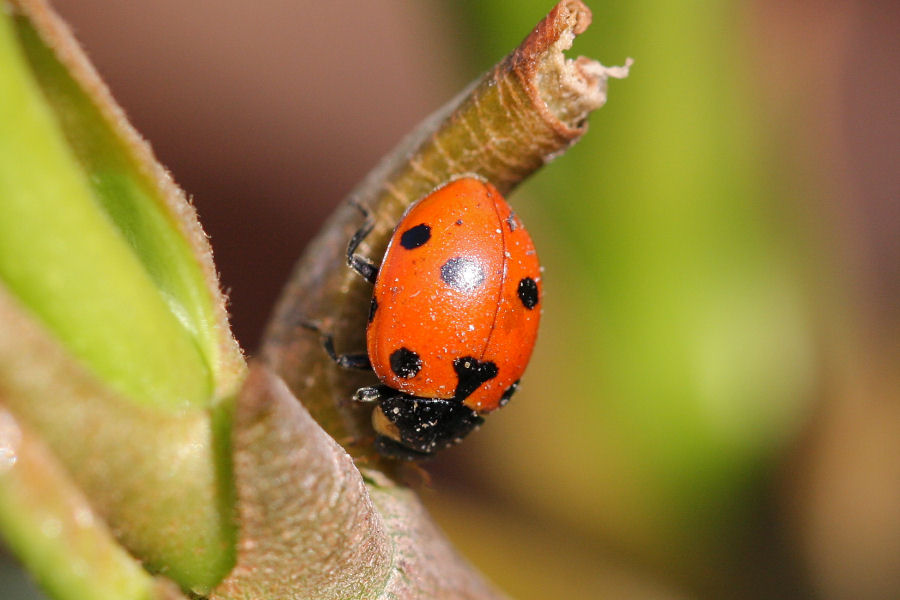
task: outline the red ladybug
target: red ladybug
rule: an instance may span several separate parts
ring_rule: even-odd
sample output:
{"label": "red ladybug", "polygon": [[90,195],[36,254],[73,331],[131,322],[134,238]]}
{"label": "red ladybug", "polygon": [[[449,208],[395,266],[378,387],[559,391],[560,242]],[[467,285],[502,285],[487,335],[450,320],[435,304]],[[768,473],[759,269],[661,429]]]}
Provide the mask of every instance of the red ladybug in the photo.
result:
{"label": "red ladybug", "polygon": [[444,185],[408,209],[393,234],[379,269],[355,250],[373,226],[371,218],[352,238],[347,253],[349,266],[374,283],[367,329],[367,355],[336,355],[330,336],[323,335],[324,346],[333,359],[344,366],[372,368],[382,384],[360,389],[354,397],[357,401],[378,402],[372,416],[378,451],[389,456],[408,459],[423,458],[454,444],[483,422],[482,415],[505,405],[513,394],[531,355],[540,318],[542,285],[540,265],[530,236],[501,195],[491,184],[468,175]]}

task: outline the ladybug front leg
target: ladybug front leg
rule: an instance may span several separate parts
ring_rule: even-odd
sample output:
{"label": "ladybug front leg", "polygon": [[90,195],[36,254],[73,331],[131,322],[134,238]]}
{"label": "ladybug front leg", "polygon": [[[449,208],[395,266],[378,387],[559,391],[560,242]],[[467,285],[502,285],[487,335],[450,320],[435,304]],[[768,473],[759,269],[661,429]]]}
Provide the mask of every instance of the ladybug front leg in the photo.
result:
{"label": "ladybug front leg", "polygon": [[352,204],[361,211],[365,218],[363,225],[352,236],[347,248],[347,262],[351,269],[352,269],[368,281],[374,284],[378,274],[378,267],[368,258],[356,253],[357,248],[373,229],[375,224],[375,218],[368,209],[357,203],[353,202]]}
{"label": "ladybug front leg", "polygon": [[368,404],[378,402],[387,395],[396,393],[396,391],[384,385],[378,385],[376,386],[369,386],[359,388],[352,398],[354,402]]}

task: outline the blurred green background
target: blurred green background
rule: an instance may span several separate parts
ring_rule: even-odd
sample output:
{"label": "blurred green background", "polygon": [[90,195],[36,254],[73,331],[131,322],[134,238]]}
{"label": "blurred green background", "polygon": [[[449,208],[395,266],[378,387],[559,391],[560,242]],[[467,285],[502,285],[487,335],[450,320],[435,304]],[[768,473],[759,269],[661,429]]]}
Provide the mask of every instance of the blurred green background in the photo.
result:
{"label": "blurred green background", "polygon": [[[900,597],[900,171],[897,167],[900,4],[887,2],[637,1],[590,3],[595,21],[572,50],[614,65],[635,58],[631,77],[610,83],[609,103],[591,118],[590,132],[580,143],[513,194],[510,201],[529,227],[546,269],[544,323],[532,364],[514,401],[465,444],[435,461],[426,500],[455,543],[489,576],[516,598],[755,598],[888,599]],[[132,120],[197,204],[231,297],[235,331],[251,353],[290,266],[331,208],[405,132],[518,43],[553,4],[548,0],[312,2],[110,3],[97,0],[57,0],[54,4],[68,21]]]}

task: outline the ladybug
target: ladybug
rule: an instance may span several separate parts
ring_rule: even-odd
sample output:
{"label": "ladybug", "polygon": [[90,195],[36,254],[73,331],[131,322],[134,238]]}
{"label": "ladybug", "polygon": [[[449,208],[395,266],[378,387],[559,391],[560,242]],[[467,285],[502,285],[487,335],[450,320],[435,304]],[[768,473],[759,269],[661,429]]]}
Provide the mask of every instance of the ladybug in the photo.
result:
{"label": "ladybug", "polygon": [[346,254],[349,266],[374,284],[366,331],[367,355],[336,355],[331,336],[321,335],[324,348],[335,361],[346,367],[372,368],[381,384],[359,389],[353,400],[375,403],[372,418],[378,452],[401,460],[423,458],[458,442],[484,421],[481,416],[505,405],[515,391],[532,352],[540,319],[542,290],[541,269],[531,237],[494,185],[472,176],[464,176],[437,189],[408,209],[393,233],[380,267],[355,252],[375,222],[367,212],[365,225],[351,238]]}

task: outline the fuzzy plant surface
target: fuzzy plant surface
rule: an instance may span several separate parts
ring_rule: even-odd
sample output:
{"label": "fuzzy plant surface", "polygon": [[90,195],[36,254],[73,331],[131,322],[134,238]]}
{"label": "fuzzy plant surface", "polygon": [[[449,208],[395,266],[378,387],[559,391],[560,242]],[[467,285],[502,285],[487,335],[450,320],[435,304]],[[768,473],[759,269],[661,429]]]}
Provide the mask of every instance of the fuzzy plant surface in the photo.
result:
{"label": "fuzzy plant surface", "polygon": [[626,76],[627,68],[607,68],[588,58],[566,59],[563,53],[591,22],[590,11],[579,1],[561,1],[503,61],[425,122],[377,167],[336,211],[300,261],[278,304],[259,359],[248,363],[232,335],[210,248],[192,206],[126,119],[64,25],[43,0],[0,0],[0,536],[49,596],[63,600],[110,598],[503,598],[450,546],[403,479],[400,467],[357,445],[347,451],[337,442],[372,435],[365,410],[344,403],[356,383],[324,358],[317,339],[299,324],[304,319],[328,320],[342,340],[359,336],[368,304],[365,286],[346,269],[344,252],[362,204],[376,215],[376,226],[364,249],[373,257],[382,253],[394,224],[410,204],[453,176],[476,173],[506,193],[585,134],[587,114],[605,104],[607,78]]}

